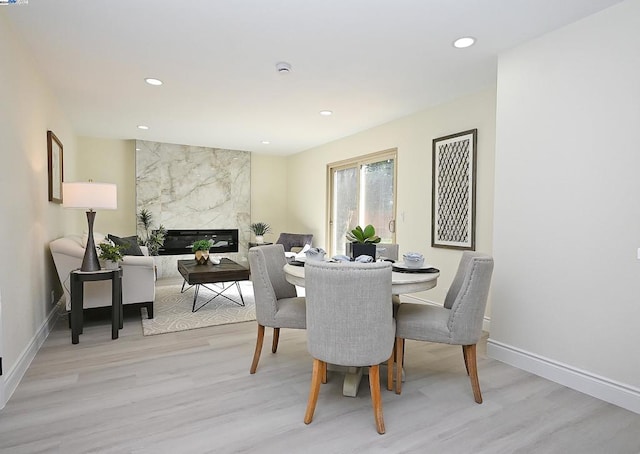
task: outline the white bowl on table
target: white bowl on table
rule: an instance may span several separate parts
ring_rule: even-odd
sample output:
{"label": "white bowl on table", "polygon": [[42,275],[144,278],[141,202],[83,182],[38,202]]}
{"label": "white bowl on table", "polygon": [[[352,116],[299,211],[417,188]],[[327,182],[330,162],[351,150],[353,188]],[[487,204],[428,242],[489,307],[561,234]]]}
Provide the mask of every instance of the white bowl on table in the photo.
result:
{"label": "white bowl on table", "polygon": [[323,261],[325,258],[326,253],[323,249],[319,248],[309,248],[305,253],[307,262],[308,261]]}
{"label": "white bowl on table", "polygon": [[405,264],[407,268],[421,268],[424,264],[425,259],[423,255],[419,253],[414,252],[410,252],[403,255],[404,264]]}

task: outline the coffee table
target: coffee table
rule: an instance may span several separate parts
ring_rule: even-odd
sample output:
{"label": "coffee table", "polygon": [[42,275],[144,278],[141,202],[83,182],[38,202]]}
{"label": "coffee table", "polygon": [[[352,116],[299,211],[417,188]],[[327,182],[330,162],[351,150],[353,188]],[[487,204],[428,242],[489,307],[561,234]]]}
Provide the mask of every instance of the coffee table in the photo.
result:
{"label": "coffee table", "polygon": [[[222,258],[219,264],[214,264],[210,261],[200,266],[194,259],[188,260],[178,260],[178,270],[184,279],[181,291],[182,293],[195,286],[192,312],[195,312],[219,296],[221,296],[241,306],[245,305],[239,282],[240,281],[249,280],[249,270],[237,263],[227,258]],[[196,304],[200,287],[203,286],[216,294],[197,308]],[[239,302],[223,294],[227,290],[235,285],[238,290],[241,302]],[[218,284],[218,290],[206,285],[207,284]],[[223,284],[228,282],[233,282],[227,286]],[[185,288],[186,283],[190,286]]]}

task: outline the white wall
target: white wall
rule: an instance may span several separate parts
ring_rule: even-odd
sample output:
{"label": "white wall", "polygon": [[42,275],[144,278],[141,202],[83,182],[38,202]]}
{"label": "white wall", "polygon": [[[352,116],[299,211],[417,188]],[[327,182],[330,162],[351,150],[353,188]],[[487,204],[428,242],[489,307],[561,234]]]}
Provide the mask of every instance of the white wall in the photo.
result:
{"label": "white wall", "polygon": [[640,264],[635,255],[640,243],[640,152],[636,135],[640,121],[640,0],[630,0],[503,54],[499,60],[494,238],[495,271],[493,282],[492,328],[489,351],[491,355],[593,395],[640,412],[640,355],[635,350],[640,341]]}
{"label": "white wall", "polygon": [[477,199],[476,250],[492,253],[492,239],[495,127],[495,87],[483,91],[434,108],[417,113],[328,144],[291,156],[288,163],[288,198],[289,226],[293,231],[314,233],[314,245],[323,247],[326,241],[326,164],[361,155],[393,148],[398,149],[397,172],[397,231],[396,240],[399,244],[401,254],[408,251],[419,251],[426,255],[427,260],[442,269],[437,288],[420,294],[419,298],[442,302],[457,269],[461,251],[431,247],[431,179],[432,139],[474,128],[478,128],[477,173]]}
{"label": "white wall", "polygon": [[47,141],[47,130],[52,130],[63,144],[63,167],[65,179],[75,174],[75,136],[65,116],[59,109],[46,84],[40,77],[37,65],[19,37],[12,29],[5,17],[5,12],[0,12],[0,145],[3,160],[0,170],[0,246],[4,256],[0,263],[1,320],[0,331],[4,373],[0,380],[0,408],[10,396],[48,332],[53,308],[50,301],[51,290],[57,290],[56,298],[62,296],[48,246],[49,241],[62,235],[73,222],[60,205],[48,202]]}

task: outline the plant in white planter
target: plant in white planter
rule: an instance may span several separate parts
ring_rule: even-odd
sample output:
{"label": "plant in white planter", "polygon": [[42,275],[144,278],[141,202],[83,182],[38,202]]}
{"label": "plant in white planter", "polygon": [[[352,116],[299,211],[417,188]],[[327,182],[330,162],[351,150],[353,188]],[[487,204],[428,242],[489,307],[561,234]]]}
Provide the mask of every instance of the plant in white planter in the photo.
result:
{"label": "plant in white planter", "polygon": [[109,240],[105,240],[105,241],[99,244],[98,247],[100,251],[99,256],[100,259],[104,260],[106,269],[117,269],[119,263],[123,258],[122,252],[124,248],[120,245],[116,245]]}
{"label": "plant in white planter", "polygon": [[250,226],[251,231],[253,232],[256,238],[256,243],[260,244],[264,242],[264,235],[271,231],[270,225],[266,223],[262,222],[258,222],[256,223],[252,223]]}
{"label": "plant in white planter", "polygon": [[159,255],[159,250],[164,244],[167,231],[161,223],[157,229],[152,229],[153,215],[148,209],[142,209],[138,214],[138,226],[141,227],[141,235],[138,236],[138,244],[148,247],[149,255],[155,256]]}

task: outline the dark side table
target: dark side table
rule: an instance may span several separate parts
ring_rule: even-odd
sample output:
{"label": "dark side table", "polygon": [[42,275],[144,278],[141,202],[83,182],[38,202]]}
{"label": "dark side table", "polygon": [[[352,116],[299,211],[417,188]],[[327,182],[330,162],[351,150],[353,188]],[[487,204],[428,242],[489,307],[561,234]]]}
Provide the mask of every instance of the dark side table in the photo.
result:
{"label": "dark side table", "polygon": [[118,339],[119,331],[123,326],[122,295],[122,270],[120,267],[113,270],[102,270],[86,272],[75,270],[70,273],[71,293],[71,320],[72,344],[77,344],[79,341],[79,334],[82,334],[83,328],[83,294],[84,282],[108,280],[112,280],[112,339]]}

